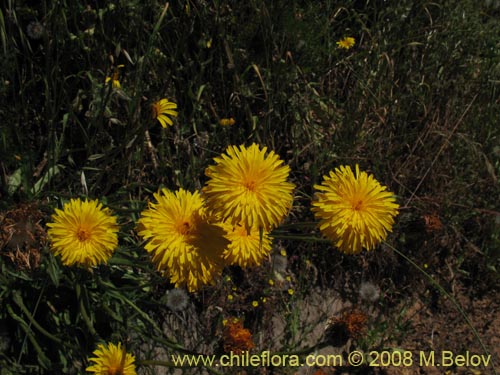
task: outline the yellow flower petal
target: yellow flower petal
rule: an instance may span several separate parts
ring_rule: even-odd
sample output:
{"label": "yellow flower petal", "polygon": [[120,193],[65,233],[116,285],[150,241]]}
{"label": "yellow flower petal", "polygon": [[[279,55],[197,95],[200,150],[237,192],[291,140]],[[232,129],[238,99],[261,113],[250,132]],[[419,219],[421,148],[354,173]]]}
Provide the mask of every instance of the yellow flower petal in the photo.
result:
{"label": "yellow flower petal", "polygon": [[177,117],[178,113],[175,109],[177,109],[177,104],[169,101],[168,99],[162,99],[152,104],[152,117],[160,122],[161,126],[165,128],[169,125],[169,126],[173,125],[173,122],[169,116],[173,117]]}
{"label": "yellow flower petal", "polygon": [[233,226],[230,224],[226,224],[222,227],[226,230],[226,237],[230,242],[227,248],[224,252],[223,257],[228,265],[238,265],[242,268],[261,265],[262,261],[267,258],[271,250],[271,245],[272,239],[267,231],[263,231],[261,236],[261,231],[254,227],[248,231],[244,226],[240,225]]}
{"label": "yellow flower petal", "polygon": [[353,47],[355,43],[355,39],[352,37],[346,37],[340,40],[336,43],[339,48],[345,49],[349,49]]}
{"label": "yellow flower petal", "polygon": [[210,223],[206,220],[203,201],[199,192],[191,193],[183,189],[173,192],[164,189],[153,195],[158,203],[150,203],[149,208],[142,212],[139,224],[142,228],[138,234],[148,241],[144,248],[152,255],[158,270],[164,272],[176,287],[187,285],[188,291],[194,291],[206,284],[211,284],[215,276],[220,276],[223,267],[222,254],[229,242],[224,236],[225,232],[220,226]]}
{"label": "yellow flower petal", "polygon": [[99,344],[97,349],[92,353],[97,357],[88,358],[90,362],[94,362],[94,364],[86,368],[86,371],[96,373],[97,375],[106,374],[136,375],[135,364],[135,357],[124,350],[126,349],[122,347],[120,342],[116,345],[109,343],[107,345]]}
{"label": "yellow flower petal", "polygon": [[102,208],[102,205],[97,200],[87,201],[82,201],[79,199],[72,199],[65,204],[63,210],[55,209],[56,213],[52,216],[53,222],[46,224],[49,228],[48,233],[51,243],[51,248],[56,255],[60,255],[64,265],[70,266],[75,264],[79,264],[88,267],[94,266],[101,263],[106,263],[112,255],[118,244],[118,239],[117,235],[118,229],[116,217],[112,216],[107,208]]}
{"label": "yellow flower petal", "polygon": [[286,181],[290,170],[289,166],[283,165],[283,161],[271,150],[268,154],[266,146],[261,149],[257,144],[253,144],[249,147],[241,146],[229,146],[224,154],[219,157],[214,158],[216,165],[209,166],[204,173],[209,179],[203,191],[207,198],[207,206],[211,214],[220,217],[222,221],[234,225],[242,225],[249,231],[253,227],[268,231],[279,225],[291,208],[293,200],[293,190],[295,185]]}
{"label": "yellow flower petal", "polygon": [[342,166],[331,172],[329,176],[324,176],[324,180],[321,185],[313,186],[318,190],[312,204],[312,209],[316,218],[320,220],[318,225],[321,232],[328,238],[342,251],[346,253],[358,253],[364,248],[371,251],[376,245],[386,238],[388,232],[392,231],[392,227],[399,208],[392,193],[386,191],[386,187],[382,186],[374,177],[364,172],[360,172],[357,165],[355,176],[350,167]]}

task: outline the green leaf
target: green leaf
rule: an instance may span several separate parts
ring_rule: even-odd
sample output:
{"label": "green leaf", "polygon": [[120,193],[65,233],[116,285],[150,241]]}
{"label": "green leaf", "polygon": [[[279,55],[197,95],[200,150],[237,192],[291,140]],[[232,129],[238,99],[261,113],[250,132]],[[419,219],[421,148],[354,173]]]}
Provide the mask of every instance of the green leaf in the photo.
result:
{"label": "green leaf", "polygon": [[36,182],[31,191],[32,194],[35,195],[39,193],[43,189],[45,185],[49,183],[52,178],[57,175],[60,171],[60,167],[57,165],[54,166],[49,168],[45,174]]}
{"label": "green leaf", "polygon": [[8,194],[12,196],[19,187],[21,185],[22,179],[22,172],[20,168],[19,167],[10,177],[9,175],[7,186],[8,184],[7,192],[8,190]]}

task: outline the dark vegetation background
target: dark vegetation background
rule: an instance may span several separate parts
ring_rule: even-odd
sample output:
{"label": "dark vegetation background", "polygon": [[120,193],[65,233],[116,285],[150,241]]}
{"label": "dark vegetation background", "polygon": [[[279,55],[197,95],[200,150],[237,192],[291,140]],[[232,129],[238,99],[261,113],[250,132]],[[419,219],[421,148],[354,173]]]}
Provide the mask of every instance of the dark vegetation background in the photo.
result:
{"label": "dark vegetation background", "polygon": [[[451,295],[471,301],[487,298],[490,312],[498,303],[498,275],[500,239],[499,184],[500,162],[499,90],[500,74],[500,2],[491,0],[399,1],[346,0],[342,1],[173,1],[168,4],[148,0],[78,1],[4,1],[0,7],[0,140],[2,247],[0,282],[0,374],[83,373],[87,358],[100,340],[121,340],[142,360],[154,358],[153,348],[177,353],[180,348],[208,354],[219,344],[211,339],[220,325],[221,316],[240,315],[257,338],[273,337],[268,317],[280,313],[289,324],[286,334],[274,343],[278,349],[291,351],[300,349],[299,334],[308,330],[297,323],[297,306],[310,294],[333,289],[339,299],[356,305],[359,285],[364,279],[375,283],[384,297],[376,304],[377,322],[369,321],[367,334],[357,345],[382,348],[398,346],[412,330],[412,321],[403,312],[417,300],[437,312],[444,297],[419,271],[386,246],[358,256],[344,256],[318,237],[309,208],[314,186],[330,170],[342,164],[361,166],[397,195],[401,210],[389,242],[435,278]],[[189,297],[192,309],[176,332],[164,332],[163,325],[175,318],[162,299],[170,285],[156,274],[133,230],[139,214],[158,187],[198,189],[205,183],[204,168],[229,145],[254,142],[270,147],[292,167],[291,179],[296,185],[294,208],[284,226],[275,231],[275,248],[287,250],[285,287],[269,287],[267,280],[276,273],[272,262],[256,270],[228,269],[224,280]],[[121,217],[120,246],[110,265],[99,267],[93,273],[64,267],[51,255],[43,233],[51,212],[69,198],[86,195],[100,200]],[[164,129],[151,118],[151,102],[166,97],[178,104],[179,114],[173,127]],[[352,50],[339,49],[335,42],[349,35],[357,40]],[[104,82],[116,72],[122,88],[118,89]],[[233,117],[236,125],[223,128],[218,120]],[[255,309],[250,303],[265,296],[268,302]],[[140,373],[154,373],[154,367],[140,366]],[[234,302],[228,303],[227,294],[234,294]],[[285,292],[293,286],[294,296]]]}

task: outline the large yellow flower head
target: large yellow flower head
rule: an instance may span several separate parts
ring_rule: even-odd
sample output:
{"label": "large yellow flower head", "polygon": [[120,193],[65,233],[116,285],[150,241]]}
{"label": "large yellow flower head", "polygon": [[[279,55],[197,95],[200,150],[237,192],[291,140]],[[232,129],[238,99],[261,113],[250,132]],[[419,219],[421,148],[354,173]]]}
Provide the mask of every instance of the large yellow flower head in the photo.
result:
{"label": "large yellow flower head", "polygon": [[293,200],[292,193],[295,185],[287,181],[290,169],[273,151],[268,152],[266,147],[260,148],[257,144],[253,144],[249,147],[242,146],[229,146],[224,154],[213,159],[218,164],[207,167],[205,173],[209,179],[203,190],[207,198],[207,206],[210,212],[218,217],[223,221],[233,225],[243,224],[248,232],[252,227],[261,228],[268,231],[279,225],[291,208]]}
{"label": "large yellow flower head", "polygon": [[169,125],[173,125],[173,122],[169,116],[177,117],[178,113],[175,109],[177,109],[177,104],[169,101],[168,99],[162,99],[152,104],[152,117],[160,122],[161,126],[165,128]]}
{"label": "large yellow flower head", "polygon": [[148,241],[144,248],[153,255],[153,261],[156,265],[158,270],[164,272],[176,287],[186,286],[189,291],[196,291],[203,285],[212,283],[215,276],[220,274],[223,267],[222,254],[229,242],[224,237],[224,232],[221,227],[210,223],[205,219],[204,204],[199,192],[191,193],[183,189],[173,192],[164,189],[153,195],[158,203],[150,203],[149,208],[142,212],[139,222],[140,230],[138,234]]}
{"label": "large yellow flower head", "polygon": [[88,372],[92,372],[98,375],[106,374],[107,375],[136,375],[135,364],[135,357],[124,350],[126,349],[122,347],[120,342],[116,345],[112,343],[108,343],[107,345],[99,344],[97,349],[92,353],[97,357],[89,358],[89,361],[95,363],[85,369]]}
{"label": "large yellow flower head", "polygon": [[223,226],[226,231],[226,237],[230,242],[229,246],[224,252],[223,257],[228,265],[238,265],[242,267],[260,266],[263,260],[268,256],[271,251],[271,245],[272,239],[267,231],[262,231],[262,236],[260,229],[253,227],[248,231],[244,226],[240,225],[234,226],[230,224],[224,224]]}
{"label": "large yellow flower head", "polygon": [[399,208],[392,193],[386,191],[386,187],[382,186],[372,175],[359,171],[357,164],[355,175],[349,166],[342,166],[324,177],[322,184],[313,186],[318,190],[312,204],[315,217],[320,220],[319,227],[322,233],[334,243],[343,253],[358,253],[364,248],[371,251],[376,245],[386,238],[388,232],[392,231],[392,227]]}
{"label": "large yellow flower head", "polygon": [[56,214],[52,215],[53,222],[46,225],[49,227],[48,233],[51,244],[51,248],[56,255],[60,255],[63,264],[69,266],[77,264],[87,267],[91,267],[101,263],[106,263],[112,255],[118,244],[118,236],[117,238],[118,227],[116,217],[111,215],[107,208],[102,208],[102,204],[95,200],[87,201],[89,200],[82,201],[79,199],[72,199],[64,205],[63,210],[55,209]]}

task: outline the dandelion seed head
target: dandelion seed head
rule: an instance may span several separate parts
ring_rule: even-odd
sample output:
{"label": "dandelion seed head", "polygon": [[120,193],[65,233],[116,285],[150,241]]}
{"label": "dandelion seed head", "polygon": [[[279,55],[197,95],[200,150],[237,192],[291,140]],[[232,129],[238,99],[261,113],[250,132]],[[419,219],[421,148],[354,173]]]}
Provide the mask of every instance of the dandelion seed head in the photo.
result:
{"label": "dandelion seed head", "polygon": [[364,301],[372,303],[378,300],[380,296],[380,292],[376,285],[370,282],[364,282],[360,284],[359,292],[360,298]]}
{"label": "dandelion seed head", "polygon": [[37,21],[33,21],[28,24],[28,25],[26,29],[27,34],[30,38],[34,40],[38,40],[42,38],[45,32],[45,28],[43,24]]}
{"label": "dandelion seed head", "polygon": [[175,288],[166,292],[166,306],[173,311],[178,312],[184,311],[187,307],[189,302],[189,297],[185,290],[180,288]]}

